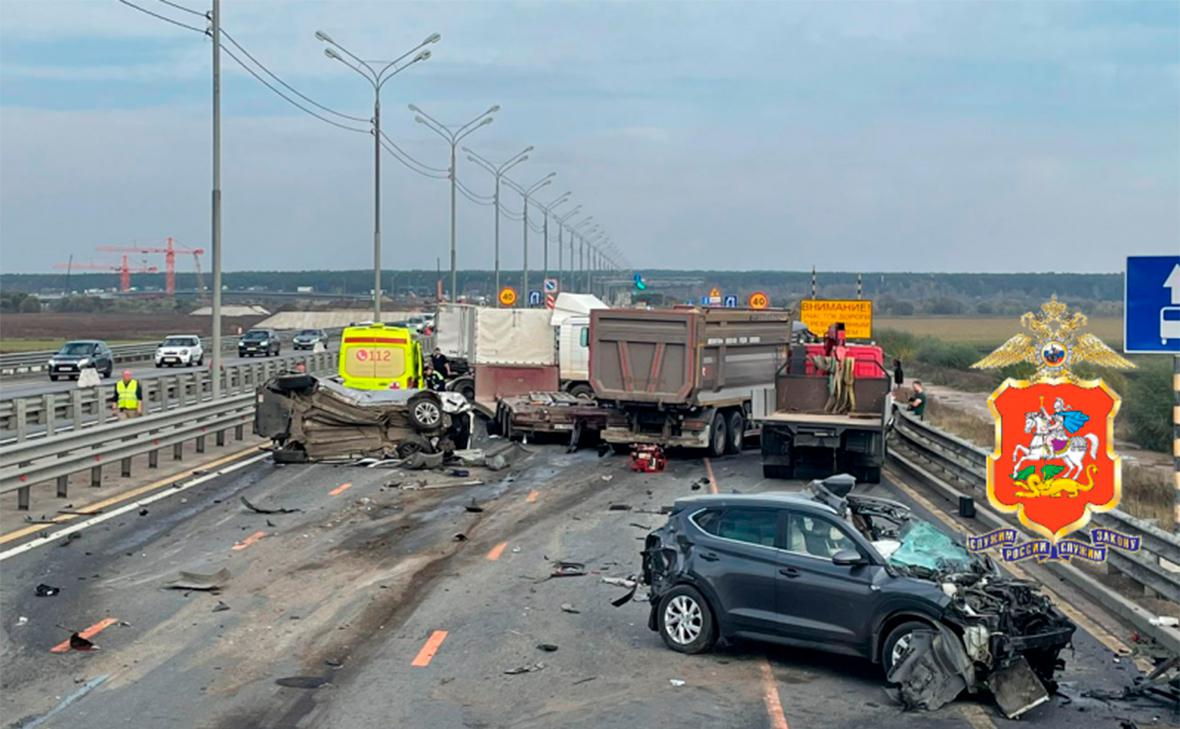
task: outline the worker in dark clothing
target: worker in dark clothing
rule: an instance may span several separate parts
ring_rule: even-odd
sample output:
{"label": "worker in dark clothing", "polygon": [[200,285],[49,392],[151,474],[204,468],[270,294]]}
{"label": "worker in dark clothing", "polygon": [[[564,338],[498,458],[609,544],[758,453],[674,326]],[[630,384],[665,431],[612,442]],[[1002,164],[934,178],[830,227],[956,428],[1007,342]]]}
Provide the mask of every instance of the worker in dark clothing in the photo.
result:
{"label": "worker in dark clothing", "polygon": [[915,380],[913,384],[913,392],[908,402],[908,411],[914,413],[920,420],[924,420],[924,414],[928,401],[928,395],[924,391],[924,387],[920,381]]}
{"label": "worker in dark clothing", "polygon": [[448,358],[444,355],[438,347],[435,347],[431,356],[431,367],[444,379],[449,378],[453,375]]}
{"label": "worker in dark clothing", "polygon": [[113,412],[119,417],[124,419],[137,417],[143,413],[143,397],[142,388],[138,380],[134,379],[130,370],[124,370],[120,381],[116,383],[115,392],[111,400]]}
{"label": "worker in dark clothing", "polygon": [[893,377],[895,388],[898,388],[902,387],[904,380],[904,375],[900,359],[893,359]]}
{"label": "worker in dark clothing", "polygon": [[424,366],[423,373],[424,384],[426,388],[435,391],[443,391],[445,388],[446,381],[438,371],[433,368],[430,364]]}

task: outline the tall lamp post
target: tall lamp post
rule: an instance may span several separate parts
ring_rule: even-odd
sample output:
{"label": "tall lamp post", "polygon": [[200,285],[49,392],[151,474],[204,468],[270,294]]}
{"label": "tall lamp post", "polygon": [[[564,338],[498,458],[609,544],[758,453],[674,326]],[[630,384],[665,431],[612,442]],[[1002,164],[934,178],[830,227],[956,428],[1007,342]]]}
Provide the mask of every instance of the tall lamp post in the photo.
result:
{"label": "tall lamp post", "polygon": [[528,213],[529,199],[534,192],[550,184],[557,172],[551,172],[529,187],[525,188],[505,177],[504,182],[521,194],[523,199],[523,238],[522,269],[522,291],[521,296],[525,297],[527,307],[528,285]]}
{"label": "tall lamp post", "polygon": [[[431,54],[429,50],[421,50],[427,45],[437,43],[442,37],[437,33],[430,35],[415,47],[396,59],[376,66],[360,58],[342,46],[322,31],[315,31],[315,38],[329,45],[323,49],[326,56],[343,64],[355,71],[370,83],[374,92],[373,128],[374,146],[374,296],[373,310],[375,323],[380,321],[382,287],[381,274],[380,156],[381,144],[380,113],[380,92],[385,82],[412,64],[429,59]],[[399,66],[401,62],[416,53],[409,62]]]}
{"label": "tall lamp post", "polygon": [[424,125],[442,137],[450,145],[450,161],[449,174],[451,185],[450,255],[450,301],[455,302],[458,297],[456,259],[456,190],[457,184],[455,151],[459,141],[483,126],[492,123],[493,119],[492,115],[501,108],[495,104],[468,122],[453,129],[443,124],[429,115],[414,104],[410,104],[409,109],[416,114],[415,121]]}
{"label": "tall lamp post", "polygon": [[571,285],[576,291],[578,280],[578,273],[582,268],[583,264],[584,246],[584,240],[579,247],[577,259],[575,259],[574,243],[575,237],[581,238],[582,228],[594,221],[594,215],[589,215],[570,228],[570,257],[571,279]]}
{"label": "tall lamp post", "polygon": [[[564,230],[566,221],[581,211],[582,205],[579,204],[561,216],[554,216],[558,224],[559,239],[558,244],[558,270],[559,288],[563,289],[565,285],[561,282],[564,276],[564,256],[563,252],[564,242]],[[572,234],[571,236],[571,245],[572,243]]]}
{"label": "tall lamp post", "polygon": [[496,306],[501,307],[498,294],[501,288],[500,271],[500,220],[501,216],[500,195],[501,179],[508,170],[520,163],[528,160],[528,153],[534,149],[530,145],[498,166],[490,162],[467,147],[461,148],[468,154],[468,160],[478,164],[494,176],[495,184],[493,200],[494,214],[494,248],[495,290],[493,294],[496,300]]}
{"label": "tall lamp post", "polygon": [[548,225],[549,217],[553,209],[567,203],[573,192],[567,191],[549,203],[544,205],[539,205],[544,213],[543,226],[543,267],[542,286],[549,276],[548,261]]}

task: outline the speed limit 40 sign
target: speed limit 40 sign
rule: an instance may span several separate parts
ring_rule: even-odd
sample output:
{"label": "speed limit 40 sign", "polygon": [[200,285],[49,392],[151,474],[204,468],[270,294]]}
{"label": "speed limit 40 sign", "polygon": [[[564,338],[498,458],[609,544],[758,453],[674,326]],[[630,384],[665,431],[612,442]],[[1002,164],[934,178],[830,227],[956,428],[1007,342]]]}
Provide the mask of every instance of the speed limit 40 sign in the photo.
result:
{"label": "speed limit 40 sign", "polygon": [[769,298],[766,293],[759,291],[751,294],[748,301],[749,308],[757,310],[766,309],[769,305]]}
{"label": "speed limit 40 sign", "polygon": [[501,305],[507,307],[511,307],[516,303],[517,295],[514,289],[510,287],[504,287],[499,291],[498,299]]}

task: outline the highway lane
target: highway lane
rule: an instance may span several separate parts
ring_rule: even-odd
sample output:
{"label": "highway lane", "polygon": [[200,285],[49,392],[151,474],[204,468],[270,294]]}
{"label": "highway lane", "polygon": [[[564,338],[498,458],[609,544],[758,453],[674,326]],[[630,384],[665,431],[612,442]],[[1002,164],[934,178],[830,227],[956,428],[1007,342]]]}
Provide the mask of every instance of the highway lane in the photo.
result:
{"label": "highway lane", "polygon": [[[44,372],[18,376],[6,376],[0,379],[0,399],[37,396],[48,393],[67,392],[77,387],[76,380],[66,380],[50,381],[48,375]],[[152,361],[121,366],[116,365],[110,378],[102,379],[103,385],[112,386],[120,378],[123,369],[130,369],[134,377],[144,380],[152,379],[158,377],[195,371],[197,367],[155,367]],[[308,351],[296,352],[286,345],[278,357],[239,357],[235,354],[226,356],[223,361],[227,365],[261,362],[274,359],[287,360],[297,356],[307,355]],[[207,354],[203,366],[206,370],[211,365]]]}
{"label": "highway lane", "polygon": [[[6,716],[33,720],[100,678],[103,682],[54,716],[52,726],[124,727],[132,716],[144,726],[255,727],[641,727],[648,726],[803,727],[882,726],[990,727],[1007,725],[987,700],[960,700],[936,712],[903,714],[884,696],[879,669],[864,662],[809,652],[741,643],[701,657],[671,653],[646,626],[647,605],[636,601],[615,609],[608,601],[624,591],[600,578],[636,573],[643,534],[664,520],[659,514],[609,510],[611,503],[656,510],[687,493],[706,472],[700,460],[673,460],[665,474],[632,474],[623,458],[597,458],[593,452],[566,454],[557,446],[531,446],[538,454],[512,473],[471,472],[488,483],[476,487],[419,488],[446,480],[433,474],[322,465],[277,467],[264,460],[208,481],[80,532],[76,541],[60,540],[3,560],[0,611],[5,617],[0,645],[6,667],[0,699]],[[1150,725],[1160,709],[1083,700],[1083,689],[1117,690],[1136,673],[1131,661],[1115,659],[1100,641],[1080,630],[1062,678],[1075,700],[1054,699],[1025,720],[1052,729],[1081,725],[1118,726],[1115,716]],[[803,483],[763,481],[756,452],[712,463],[717,488],[750,491],[801,487]],[[228,567],[233,576],[219,595],[159,589],[181,569],[209,572]],[[49,653],[72,629],[102,625],[112,619],[95,637],[101,652]],[[547,579],[556,559],[585,561],[591,575]],[[261,515],[243,509],[239,494],[260,505],[301,509],[297,513]],[[276,679],[330,680],[331,689],[276,686]],[[911,502],[905,491],[888,482],[872,491]],[[63,588],[57,597],[35,597],[40,582]],[[509,676],[506,669],[543,662],[542,670]],[[540,642],[558,645],[556,653],[537,650]],[[484,512],[467,511],[474,498]]]}

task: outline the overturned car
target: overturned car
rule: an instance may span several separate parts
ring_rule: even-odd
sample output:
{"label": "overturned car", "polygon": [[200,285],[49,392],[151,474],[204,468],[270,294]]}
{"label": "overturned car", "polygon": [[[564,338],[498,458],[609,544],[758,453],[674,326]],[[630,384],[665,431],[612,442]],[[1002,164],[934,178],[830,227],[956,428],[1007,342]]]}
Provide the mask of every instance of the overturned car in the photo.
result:
{"label": "overturned car", "polygon": [[989,558],[973,553],[899,502],[852,494],[854,478],[842,475],[811,483],[811,493],[781,492],[698,496],[677,500],[667,523],[647,536],[643,556],[643,579],[650,587],[650,625],[671,649],[689,654],[708,650],[718,638],[750,638],[862,657],[882,665],[897,699],[908,708],[937,709],[964,691],[990,690],[1006,716],[1014,717],[1049,699],[1061,650],[1070,643],[1076,627],[1031,583],[1003,576]]}
{"label": "overturned car", "polygon": [[256,435],[272,439],[276,461],[297,462],[354,456],[386,458],[406,458],[415,453],[449,452],[467,447],[471,429],[471,407],[461,394],[423,390],[358,390],[347,388],[335,380],[303,374],[280,374],[258,387],[253,431]]}

